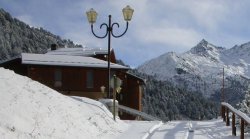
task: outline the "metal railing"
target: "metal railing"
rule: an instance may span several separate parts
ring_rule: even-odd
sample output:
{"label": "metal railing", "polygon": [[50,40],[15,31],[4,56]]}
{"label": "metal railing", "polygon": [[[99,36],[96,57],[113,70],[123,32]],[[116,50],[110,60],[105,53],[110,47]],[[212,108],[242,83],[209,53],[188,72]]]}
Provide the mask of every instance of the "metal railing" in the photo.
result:
{"label": "metal railing", "polygon": [[221,115],[223,119],[223,121],[227,122],[226,123],[226,126],[230,126],[230,121],[229,112],[232,112],[232,135],[235,136],[236,136],[236,132],[235,119],[237,115],[239,117],[241,122],[240,123],[240,139],[244,139],[244,129],[246,124],[250,124],[250,118],[244,113],[236,109],[229,104],[224,102],[222,102],[221,105]]}

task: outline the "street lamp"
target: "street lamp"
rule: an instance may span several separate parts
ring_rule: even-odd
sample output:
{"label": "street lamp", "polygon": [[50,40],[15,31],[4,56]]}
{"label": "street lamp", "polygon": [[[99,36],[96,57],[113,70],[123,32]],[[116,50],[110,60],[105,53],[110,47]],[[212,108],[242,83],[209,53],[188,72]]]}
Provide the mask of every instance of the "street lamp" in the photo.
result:
{"label": "street lamp", "polygon": [[106,38],[104,37],[108,36],[108,95],[109,99],[111,97],[110,88],[110,51],[111,35],[116,38],[122,37],[127,31],[128,27],[129,21],[131,21],[133,13],[134,10],[128,6],[127,6],[122,10],[124,18],[124,19],[126,22],[126,27],[125,31],[121,34],[119,35],[115,35],[113,32],[113,26],[116,25],[119,29],[119,24],[115,22],[116,23],[111,23],[111,15],[109,15],[109,20],[108,24],[104,23],[103,22],[100,26],[100,30],[103,26],[106,26],[106,32],[103,36],[99,36],[94,33],[93,25],[96,21],[98,13],[92,8],[87,12],[86,12],[88,20],[91,25],[91,30],[94,36],[101,39]]}

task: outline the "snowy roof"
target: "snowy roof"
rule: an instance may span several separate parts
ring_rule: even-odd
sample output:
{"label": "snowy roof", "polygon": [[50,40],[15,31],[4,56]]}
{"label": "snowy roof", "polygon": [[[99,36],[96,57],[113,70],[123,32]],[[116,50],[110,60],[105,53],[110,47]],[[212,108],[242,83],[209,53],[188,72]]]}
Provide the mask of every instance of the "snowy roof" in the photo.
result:
{"label": "snowy roof", "polygon": [[16,59],[21,58],[21,55],[17,55],[17,56],[12,57],[8,59],[6,59],[0,60],[0,64],[4,64],[3,63],[11,61]]}
{"label": "snowy roof", "polygon": [[[57,55],[39,54],[34,54],[22,53],[22,64],[41,65],[48,65],[65,66],[84,67],[88,67],[103,68],[107,68],[107,61],[101,60],[91,57],[74,56],[64,55]],[[129,69],[129,68],[118,64],[110,63],[110,67],[116,69]]]}
{"label": "snowy roof", "polygon": [[80,47],[82,48],[59,48],[55,50],[50,50],[45,54],[54,55],[65,55],[80,56],[89,56],[101,54],[108,54],[108,50],[107,49],[99,48],[94,48],[82,47],[84,48]]}
{"label": "snowy roof", "polygon": [[142,78],[131,73],[127,72],[127,74],[133,77],[138,79],[142,82],[144,83],[142,84],[146,84],[146,80]]}

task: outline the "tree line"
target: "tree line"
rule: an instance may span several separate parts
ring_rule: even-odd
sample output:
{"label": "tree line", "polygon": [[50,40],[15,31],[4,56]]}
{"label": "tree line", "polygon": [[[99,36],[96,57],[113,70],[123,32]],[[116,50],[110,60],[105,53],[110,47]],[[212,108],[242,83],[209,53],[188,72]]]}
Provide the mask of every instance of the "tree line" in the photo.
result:
{"label": "tree line", "polygon": [[70,40],[63,39],[59,36],[51,33],[42,28],[39,28],[31,27],[23,22],[17,19],[12,17],[9,13],[0,8],[0,60],[4,60],[21,55],[19,54],[23,52],[30,53],[45,53],[49,49],[51,44],[56,44],[60,47],[65,47],[63,46],[72,47],[80,47],[80,45],[76,45]]}
{"label": "tree line", "polygon": [[143,100],[143,111],[147,113],[160,118],[165,121],[174,120],[189,120],[187,119],[196,120],[205,120],[215,118],[219,115],[219,102],[216,102],[204,97],[201,93],[197,92],[190,92],[182,88],[177,85],[173,85],[170,81],[161,81],[157,80],[152,76],[140,73],[136,70],[131,70],[132,73],[145,79],[146,79],[146,84],[144,89]]}

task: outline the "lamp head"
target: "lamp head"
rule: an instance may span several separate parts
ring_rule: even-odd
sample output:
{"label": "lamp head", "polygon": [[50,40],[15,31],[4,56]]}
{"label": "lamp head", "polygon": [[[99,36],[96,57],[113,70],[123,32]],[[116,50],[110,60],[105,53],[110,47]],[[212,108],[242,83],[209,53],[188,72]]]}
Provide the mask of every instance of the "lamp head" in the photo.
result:
{"label": "lamp head", "polygon": [[123,11],[124,20],[127,21],[131,21],[134,10],[128,5],[124,8],[123,7],[122,13]]}
{"label": "lamp head", "polygon": [[98,15],[96,11],[92,8],[90,10],[86,12],[88,20],[90,24],[94,24],[96,22],[97,16]]}

